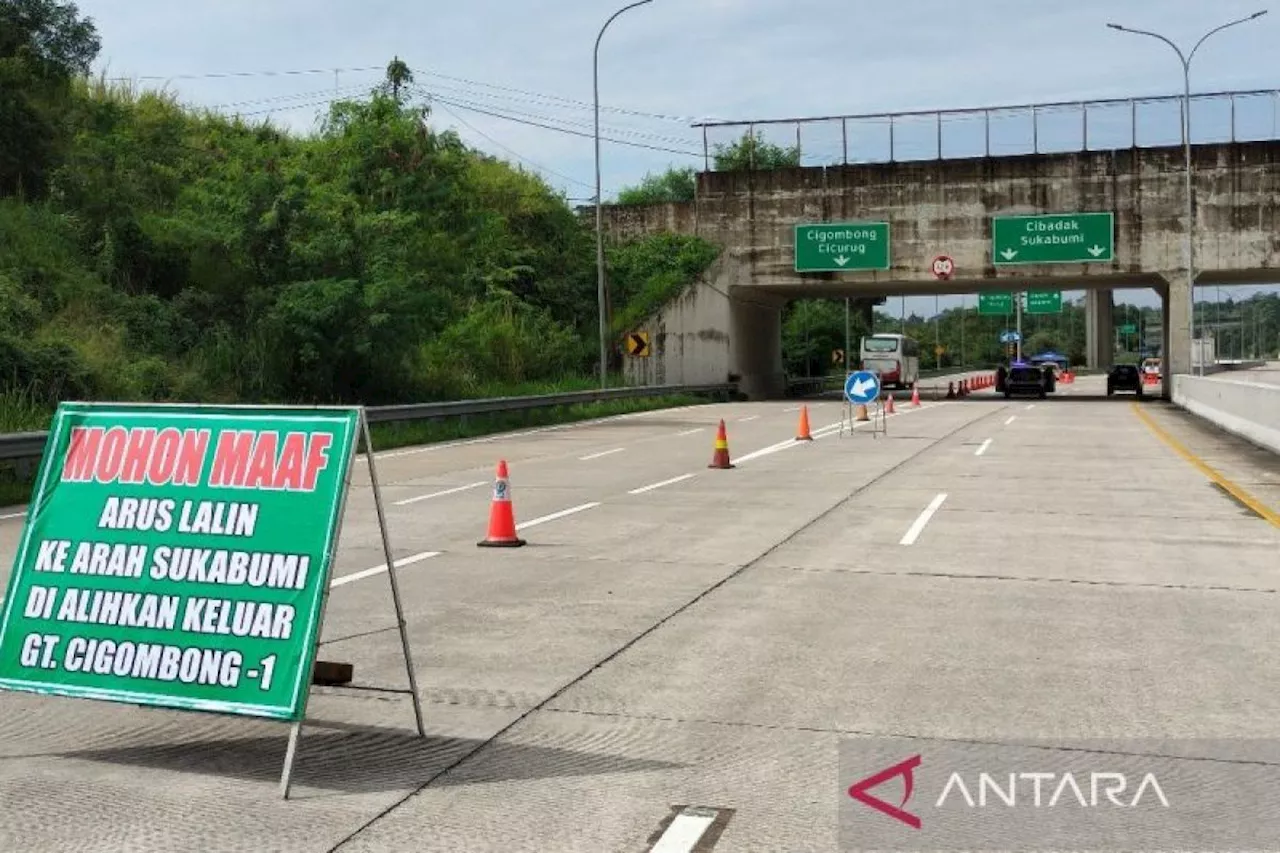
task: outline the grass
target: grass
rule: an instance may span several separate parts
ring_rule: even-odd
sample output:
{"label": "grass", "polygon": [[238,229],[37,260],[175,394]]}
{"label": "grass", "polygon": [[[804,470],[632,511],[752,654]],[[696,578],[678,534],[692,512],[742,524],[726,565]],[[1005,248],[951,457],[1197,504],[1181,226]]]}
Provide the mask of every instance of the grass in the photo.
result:
{"label": "grass", "polygon": [[[564,424],[643,411],[649,411],[708,402],[706,397],[679,394],[654,397],[629,399],[514,412],[458,417],[435,421],[412,421],[372,425],[371,431],[375,452],[402,447],[431,444],[476,437],[532,427]],[[37,460],[0,461],[0,507],[26,503],[29,499],[37,468]],[[44,422],[33,425],[29,422],[19,429],[44,429],[48,423],[48,415],[44,415]],[[599,387],[587,381],[586,388]],[[561,386],[555,390],[577,390]],[[504,389],[507,393],[498,396],[510,396],[510,389]]]}

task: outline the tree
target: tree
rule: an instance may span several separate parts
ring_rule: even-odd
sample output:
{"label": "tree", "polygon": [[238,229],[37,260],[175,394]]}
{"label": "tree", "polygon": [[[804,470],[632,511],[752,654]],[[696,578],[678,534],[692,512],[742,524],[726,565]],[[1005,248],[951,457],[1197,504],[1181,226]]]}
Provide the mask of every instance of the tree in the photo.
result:
{"label": "tree", "polygon": [[401,96],[401,91],[404,86],[413,82],[414,78],[412,71],[406,63],[396,57],[388,66],[386,70],[386,78],[380,90],[390,95],[398,103],[402,103]]}
{"label": "tree", "polygon": [[638,205],[693,201],[696,193],[696,171],[692,168],[681,169],[673,167],[658,175],[646,174],[640,185],[623,188],[618,194],[617,204],[622,205]]}
{"label": "tree", "polygon": [[49,174],[68,138],[58,119],[65,107],[72,78],[86,75],[101,46],[91,18],[80,19],[76,5],[48,0],[0,0],[0,196],[19,194],[38,196],[44,192]]}
{"label": "tree", "polygon": [[749,132],[744,134],[740,140],[730,144],[716,144],[714,152],[714,168],[718,171],[763,170],[793,167],[799,167],[801,154],[799,146],[784,147],[767,142],[759,130],[754,135]]}

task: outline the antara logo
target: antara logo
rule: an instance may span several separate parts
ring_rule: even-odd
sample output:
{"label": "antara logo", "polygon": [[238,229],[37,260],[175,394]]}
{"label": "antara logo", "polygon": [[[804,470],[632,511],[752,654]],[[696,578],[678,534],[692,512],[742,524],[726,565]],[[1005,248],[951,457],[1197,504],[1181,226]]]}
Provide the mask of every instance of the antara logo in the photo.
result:
{"label": "antara logo", "polygon": [[[1107,804],[1099,796],[1100,792],[1113,807],[1134,808],[1141,802],[1144,794],[1158,801],[1162,807],[1169,808],[1169,803],[1156,777],[1150,773],[1144,774],[1128,802],[1116,796],[1128,788],[1129,779],[1122,773],[1089,773],[1083,789],[1073,773],[1059,774],[1040,772],[1008,773],[1006,789],[1001,787],[995,776],[979,772],[975,785],[967,786],[960,773],[952,772],[935,805],[938,809],[945,805],[950,795],[959,799],[970,808],[988,806],[988,793],[995,795],[990,799],[1006,807],[1015,806],[1020,799],[1026,804],[1026,792],[1018,798],[1019,782],[1030,782],[1032,790],[1029,804],[1036,808],[1057,806],[1060,800],[1075,801],[1079,806],[1089,808]],[[922,819],[904,809],[915,789],[914,770],[922,764],[922,757],[918,754],[854,783],[848,790],[849,797],[917,830],[922,827]],[[868,792],[874,788],[898,776],[903,778],[904,796],[896,806]],[[1053,791],[1046,804],[1042,793]],[[971,788],[978,790],[977,802],[970,792]]]}
{"label": "antara logo", "polygon": [[[922,763],[922,756],[918,754],[853,784],[848,790],[850,797],[916,829],[920,829],[922,825],[921,818],[902,809],[910,799],[914,788],[914,769]],[[895,806],[868,793],[869,789],[873,788],[897,776],[903,776],[905,792],[900,804]]]}

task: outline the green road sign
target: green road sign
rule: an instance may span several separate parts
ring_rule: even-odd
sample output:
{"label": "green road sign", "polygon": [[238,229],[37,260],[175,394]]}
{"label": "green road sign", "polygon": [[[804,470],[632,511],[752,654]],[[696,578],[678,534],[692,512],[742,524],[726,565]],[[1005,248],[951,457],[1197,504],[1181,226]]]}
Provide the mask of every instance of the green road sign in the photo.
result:
{"label": "green road sign", "polygon": [[1026,310],[1028,314],[1047,314],[1062,313],[1062,291],[1028,291],[1027,295]]}
{"label": "green road sign", "polygon": [[992,248],[993,262],[996,266],[1026,264],[1112,262],[1114,257],[1114,215],[1110,212],[994,217],[992,225]]}
{"label": "green road sign", "polygon": [[1011,293],[992,293],[980,292],[978,303],[978,311],[980,315],[1009,315],[1014,311]]}
{"label": "green road sign", "polygon": [[171,406],[69,403],[61,405],[55,415],[11,575],[0,624],[0,687],[41,693],[290,720],[302,719],[323,606],[360,420],[360,409]]}
{"label": "green road sign", "polygon": [[1120,332],[1123,334],[1134,334],[1137,332],[1137,328],[1136,324],[1124,324],[1120,326]]}
{"label": "green road sign", "polygon": [[825,272],[855,270],[888,270],[890,266],[890,227],[888,222],[862,222],[858,223],[828,223],[795,225],[795,272]]}

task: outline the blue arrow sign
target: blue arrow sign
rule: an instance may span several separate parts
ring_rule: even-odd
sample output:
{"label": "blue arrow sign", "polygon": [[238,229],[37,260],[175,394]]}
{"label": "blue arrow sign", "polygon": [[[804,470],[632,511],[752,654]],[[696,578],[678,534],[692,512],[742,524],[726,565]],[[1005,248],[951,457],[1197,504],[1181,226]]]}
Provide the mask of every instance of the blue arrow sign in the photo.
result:
{"label": "blue arrow sign", "polygon": [[1015,343],[1019,341],[1021,337],[1019,333],[1015,331],[1006,331],[1001,334],[1000,339],[1001,343]]}
{"label": "blue arrow sign", "polygon": [[844,393],[846,398],[851,404],[864,405],[878,400],[880,392],[880,382],[877,374],[869,371],[858,371],[849,375],[844,386]]}

